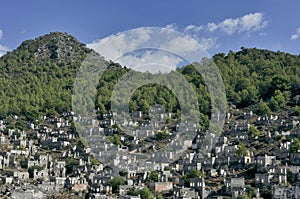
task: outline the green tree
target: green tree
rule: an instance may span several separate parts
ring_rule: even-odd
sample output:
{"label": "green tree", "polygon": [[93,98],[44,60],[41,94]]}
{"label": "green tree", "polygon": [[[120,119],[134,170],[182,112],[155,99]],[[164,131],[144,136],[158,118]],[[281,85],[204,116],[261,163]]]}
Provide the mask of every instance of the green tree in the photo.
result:
{"label": "green tree", "polygon": [[246,144],[240,143],[237,147],[237,149],[235,153],[236,156],[239,157],[243,157],[248,156],[248,151],[245,145]]}
{"label": "green tree", "polygon": [[300,142],[298,138],[294,138],[291,144],[290,148],[291,152],[298,152],[296,151],[300,150]]}
{"label": "green tree", "polygon": [[277,101],[279,108],[281,108],[285,107],[286,103],[285,98],[283,94],[280,90],[276,90],[274,94],[275,98],[276,102]]}
{"label": "green tree", "polygon": [[47,111],[46,114],[47,117],[58,117],[59,115],[55,110],[51,109]]}
{"label": "green tree", "polygon": [[149,182],[157,182],[158,181],[159,173],[156,171],[154,170],[150,172],[148,176],[146,181]]}
{"label": "green tree", "polygon": [[79,165],[79,161],[78,160],[74,158],[71,158],[67,160],[66,163],[65,168],[66,166],[66,172],[67,174],[71,174],[74,166],[75,166]]}
{"label": "green tree", "polygon": [[275,97],[272,96],[269,102],[269,106],[273,112],[274,111],[275,111],[279,109],[279,105],[275,98]]}
{"label": "green tree", "polygon": [[272,79],[271,85],[272,84],[274,90],[278,90],[277,89],[282,91],[290,89],[290,85],[289,80],[286,76],[282,75],[275,75]]}
{"label": "green tree", "polygon": [[248,132],[248,135],[252,137],[255,137],[260,136],[260,132],[259,131],[254,125],[250,125]]}
{"label": "green tree", "polygon": [[122,171],[119,171],[119,175],[123,177],[126,177],[128,175],[128,171],[124,170],[120,170]]}
{"label": "green tree", "polygon": [[127,192],[126,194],[130,196],[138,196],[139,194],[139,190],[138,190],[134,187],[132,188],[130,188]]}
{"label": "green tree", "polygon": [[122,145],[121,139],[120,139],[119,135],[115,134],[112,136],[107,136],[107,139],[112,143],[118,146]]}
{"label": "green tree", "polygon": [[253,198],[254,190],[251,186],[247,186],[246,189],[246,190],[243,195],[242,198],[243,199],[252,199]]}
{"label": "green tree", "polygon": [[157,199],[164,199],[164,198],[161,194],[157,194]]}
{"label": "green tree", "polygon": [[271,110],[268,106],[267,103],[266,103],[261,99],[258,105],[257,110],[257,114],[260,115],[269,115],[271,114]]}
{"label": "green tree", "polygon": [[132,188],[128,190],[127,195],[133,196],[137,196],[140,195],[141,199],[154,199],[154,198],[151,192],[148,187],[143,187],[143,189],[137,190],[136,188]]}
{"label": "green tree", "polygon": [[154,199],[154,198],[150,190],[148,189],[150,188],[145,187],[138,193],[140,193],[141,199]]}
{"label": "green tree", "polygon": [[186,186],[189,186],[190,179],[193,178],[197,178],[202,177],[200,178],[205,178],[205,174],[204,174],[198,170],[197,169],[193,169],[190,173],[187,173],[187,174],[183,176],[184,181]]}
{"label": "green tree", "polygon": [[194,169],[188,174],[186,175],[190,178],[194,178],[199,177],[205,178],[205,175],[203,173],[196,169]]}
{"label": "green tree", "polygon": [[112,178],[110,181],[109,179],[108,186],[109,184],[112,188],[112,192],[115,193],[117,193],[119,189],[120,184],[121,185],[124,185],[125,184],[125,180],[124,182],[123,178],[119,177],[116,177]]}
{"label": "green tree", "polygon": [[273,110],[279,110],[281,108],[285,107],[286,103],[285,98],[283,94],[280,90],[276,90],[274,94],[271,98],[269,104],[270,108]]}
{"label": "green tree", "polygon": [[99,166],[99,164],[100,164],[98,159],[96,158],[92,158],[91,160],[91,164],[95,166]]}
{"label": "green tree", "polygon": [[166,130],[164,129],[165,130],[157,131],[155,134],[156,138],[159,140],[164,140],[167,136],[168,134]]}
{"label": "green tree", "polygon": [[77,147],[80,149],[84,149],[88,147],[88,142],[84,137],[80,137],[77,143]]}

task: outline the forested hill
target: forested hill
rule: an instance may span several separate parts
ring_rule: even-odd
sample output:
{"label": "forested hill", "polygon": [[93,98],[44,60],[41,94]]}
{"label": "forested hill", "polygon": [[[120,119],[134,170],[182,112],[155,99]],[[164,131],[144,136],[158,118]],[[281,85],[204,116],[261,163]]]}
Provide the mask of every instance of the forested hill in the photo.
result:
{"label": "forested hill", "polygon": [[[54,115],[71,110],[71,95],[75,77],[81,63],[91,50],[71,36],[66,33],[54,32],[33,40],[25,41],[15,50],[0,58],[0,117],[4,118],[8,115],[23,115],[29,120],[34,120],[41,114]],[[222,53],[213,56],[214,61],[219,68],[226,87],[228,101],[240,107],[244,107],[258,103],[263,113],[277,110],[289,103],[294,96],[299,94],[300,84],[300,57],[282,52],[273,52],[268,50],[250,49],[244,48],[238,52],[230,52],[226,55]],[[156,104],[164,104],[167,110],[176,112],[180,107],[176,98],[172,92],[161,86],[149,85],[136,90],[130,104],[132,110],[140,110],[147,111],[150,106]],[[109,110],[111,92],[119,78],[130,69],[110,62],[111,67],[105,73],[99,81],[99,93],[95,102],[102,112]],[[195,88],[199,102],[200,109],[204,116],[209,113],[209,95],[200,75],[194,71],[191,65],[178,69]]]}
{"label": "forested hill", "polygon": [[283,107],[286,103],[290,102],[291,98],[300,93],[300,56],[293,55],[282,52],[275,52],[267,50],[241,48],[241,51],[235,53],[231,51],[226,55],[222,53],[214,55],[213,58],[220,71],[226,86],[227,100],[241,107],[249,106],[262,100],[268,102],[269,107],[274,110]]}
{"label": "forested hill", "polygon": [[71,91],[73,84],[73,80],[80,64],[85,57],[87,53],[92,52],[85,45],[81,43],[75,38],[65,33],[54,32],[38,38],[31,40],[24,41],[17,49],[7,54],[0,58],[0,114],[2,118],[8,114],[25,115],[31,119],[40,113],[44,113],[48,111],[62,112],[70,109]]}

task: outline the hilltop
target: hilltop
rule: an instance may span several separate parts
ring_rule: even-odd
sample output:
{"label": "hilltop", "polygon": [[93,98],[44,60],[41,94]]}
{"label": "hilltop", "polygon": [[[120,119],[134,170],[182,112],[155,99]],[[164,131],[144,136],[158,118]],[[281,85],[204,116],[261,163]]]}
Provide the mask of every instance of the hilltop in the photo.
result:
{"label": "hilltop", "polygon": [[77,39],[66,33],[54,32],[34,39],[25,41],[16,49],[0,58],[0,83],[2,90],[0,94],[1,108],[0,117],[4,117],[8,114],[23,115],[32,120],[37,117],[39,113],[56,112],[60,113],[70,109],[71,92],[73,85],[73,81],[79,68],[81,63],[84,59],[92,50],[87,48],[85,44],[80,43]]}
{"label": "hilltop", "polygon": [[[0,58],[0,85],[2,89],[0,93],[0,118],[9,115],[22,115],[32,121],[42,114],[57,114],[71,110],[71,95],[75,77],[80,65],[89,53],[96,53],[68,33],[53,32],[34,39],[25,41],[16,49]],[[281,52],[251,48],[243,48],[237,52],[230,51],[228,54],[220,53],[213,56],[214,61],[218,67],[226,87],[227,101],[241,108],[256,105],[261,107],[260,113],[268,113],[279,110],[289,104],[293,104],[293,98],[300,93],[300,56]],[[148,85],[137,90],[134,94],[129,107],[133,110],[140,110],[147,112],[152,104],[163,104],[168,112],[177,112],[180,108],[177,100],[173,93],[162,86]],[[110,98],[112,90],[120,77],[130,69],[108,61],[111,66],[105,73],[99,81],[98,94],[95,103],[101,112],[110,111]],[[178,69],[193,86],[196,91],[203,120],[202,125],[207,124],[207,120],[210,116],[210,102],[208,90],[200,74],[199,75],[191,65]],[[150,93],[158,93],[156,96]]]}

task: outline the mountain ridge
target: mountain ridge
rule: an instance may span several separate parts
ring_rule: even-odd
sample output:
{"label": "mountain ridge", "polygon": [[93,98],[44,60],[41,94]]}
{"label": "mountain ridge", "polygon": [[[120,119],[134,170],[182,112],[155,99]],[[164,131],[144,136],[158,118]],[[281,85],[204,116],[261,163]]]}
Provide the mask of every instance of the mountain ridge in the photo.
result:
{"label": "mountain ridge", "polygon": [[93,51],[85,46],[87,45],[80,42],[73,36],[65,32],[51,32],[47,34],[36,38],[23,41],[16,49],[8,53],[8,57],[12,53],[18,53],[18,51],[22,51],[26,50],[34,55],[37,59],[44,60],[50,59],[51,60],[70,62],[75,58],[81,57],[84,53],[88,53]]}
{"label": "mountain ridge", "polygon": [[[24,115],[32,119],[38,115],[53,112],[59,113],[71,110],[72,89],[76,75],[81,63],[89,53],[95,52],[69,34],[60,32],[53,32],[34,39],[25,41],[17,48],[0,58],[0,87],[4,89],[0,93],[0,117],[4,117],[8,114]],[[282,52],[274,52],[269,50],[243,47],[241,51],[215,54],[212,58],[218,67],[225,84],[228,101],[240,107],[245,107],[263,102],[272,110],[277,110],[292,99],[295,95],[299,94],[300,82],[300,56]],[[171,91],[162,91],[161,88],[151,86],[136,91],[130,103],[132,110],[148,111],[152,103],[159,103],[166,106],[168,111],[177,111],[180,107]],[[96,105],[103,112],[110,110],[110,98],[112,90],[117,82],[128,69],[112,62],[107,62],[113,66],[105,74],[99,82],[98,94],[95,101]],[[177,70],[195,87],[201,111],[205,114],[209,114],[209,94],[205,84],[202,80],[201,75],[196,73],[191,65],[183,67]],[[150,95],[149,91],[161,93],[158,95]]]}

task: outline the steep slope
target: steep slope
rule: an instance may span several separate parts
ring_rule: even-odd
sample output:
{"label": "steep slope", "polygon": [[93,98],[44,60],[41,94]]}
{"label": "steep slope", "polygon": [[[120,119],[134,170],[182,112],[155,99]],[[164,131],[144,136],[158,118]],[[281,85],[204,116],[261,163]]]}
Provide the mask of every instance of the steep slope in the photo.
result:
{"label": "steep slope", "polygon": [[45,112],[52,110],[59,112],[65,111],[70,109],[70,102],[73,80],[79,67],[81,62],[91,50],[72,36],[66,33],[54,32],[33,40],[24,41],[17,49],[0,58],[0,85],[1,89],[0,94],[0,115],[3,117],[8,114],[26,115],[31,119],[40,112]]}
{"label": "steep slope", "polygon": [[[290,101],[292,97],[300,93],[300,55],[293,55],[282,52],[274,52],[269,50],[265,50],[253,48],[243,48],[238,52],[234,52],[230,51],[227,55],[220,53],[213,56],[214,61],[218,67],[225,83],[228,101],[240,107],[246,107],[261,100],[269,102],[270,100],[283,95],[286,103]],[[286,104],[281,104],[280,106],[284,106]]]}
{"label": "steep slope", "polygon": [[[28,120],[35,120],[40,114],[56,114],[71,110],[71,96],[76,74],[82,62],[90,52],[94,52],[68,33],[53,32],[32,40],[25,41],[15,50],[0,58],[0,119],[12,114],[26,116]],[[218,67],[225,84],[228,101],[240,107],[245,107],[259,104],[259,108],[264,110],[256,110],[262,114],[272,111],[276,111],[288,105],[294,106],[293,98],[300,93],[300,56],[292,55],[287,53],[256,49],[243,48],[238,52],[220,53],[213,56],[214,61]],[[160,104],[166,106],[166,111],[177,112],[180,108],[175,95],[169,90],[161,86],[148,85],[140,88],[135,91],[130,102],[130,110],[141,110],[147,112],[151,105]],[[111,93],[119,79],[129,70],[111,62],[107,62],[110,66],[99,81],[98,92],[94,103],[103,112],[110,110],[110,99]],[[201,124],[207,124],[210,104],[209,93],[199,73],[191,66],[186,66],[178,70],[192,85],[196,92],[203,120]]]}
{"label": "steep slope", "polygon": [[85,44],[81,43],[74,37],[66,33],[58,32],[52,32],[48,34],[33,40],[28,40],[24,42],[18,47],[16,51],[27,51],[35,56],[36,59],[45,61],[50,60],[54,60],[58,62],[63,62],[70,63],[76,61],[80,61],[86,53],[90,52],[91,50],[87,48]]}

